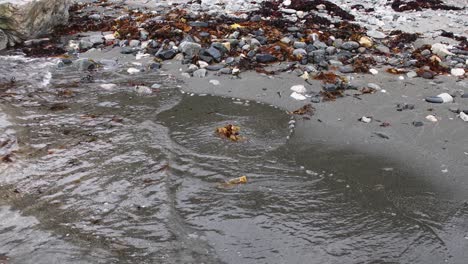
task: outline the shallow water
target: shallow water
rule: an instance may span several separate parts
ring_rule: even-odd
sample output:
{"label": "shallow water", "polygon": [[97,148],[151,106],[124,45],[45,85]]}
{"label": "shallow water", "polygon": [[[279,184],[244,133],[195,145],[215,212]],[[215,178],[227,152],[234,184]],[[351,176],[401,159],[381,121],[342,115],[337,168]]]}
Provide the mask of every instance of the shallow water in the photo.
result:
{"label": "shallow water", "polygon": [[[0,139],[11,142],[0,149],[0,155],[13,151],[12,162],[0,162],[0,260],[9,263],[466,263],[468,243],[468,206],[465,202],[454,200],[439,186],[392,161],[320,144],[305,144],[289,130],[290,117],[285,112],[267,105],[218,97],[185,94],[180,91],[177,80],[168,75],[153,73],[130,76],[121,68],[102,69],[89,73],[76,71],[73,67],[57,68],[54,60],[2,57],[0,65],[0,111]],[[231,142],[216,136],[213,129],[230,123],[239,125],[244,139],[240,142]],[[133,90],[134,84],[163,84],[150,95],[139,95]],[[247,175],[248,184],[227,187],[223,182],[242,175]],[[117,84],[116,88],[107,90],[100,87],[104,82]]]}

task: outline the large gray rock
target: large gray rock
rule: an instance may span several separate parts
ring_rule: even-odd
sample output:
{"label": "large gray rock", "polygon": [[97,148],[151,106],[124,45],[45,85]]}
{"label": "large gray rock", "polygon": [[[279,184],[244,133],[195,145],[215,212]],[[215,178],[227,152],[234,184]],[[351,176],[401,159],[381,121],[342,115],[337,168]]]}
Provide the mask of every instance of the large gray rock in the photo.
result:
{"label": "large gray rock", "polygon": [[71,4],[71,0],[0,0],[0,50],[4,49],[9,46],[12,46],[27,39],[42,37],[48,35],[55,26],[67,23],[68,19],[68,10]]}

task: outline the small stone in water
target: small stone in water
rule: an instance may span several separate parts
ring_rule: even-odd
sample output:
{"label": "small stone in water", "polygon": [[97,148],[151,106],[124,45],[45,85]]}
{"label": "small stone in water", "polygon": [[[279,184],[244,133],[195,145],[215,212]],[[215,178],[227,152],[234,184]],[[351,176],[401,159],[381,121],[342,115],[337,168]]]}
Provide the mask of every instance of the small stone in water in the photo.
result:
{"label": "small stone in water", "polygon": [[141,95],[149,94],[153,93],[152,92],[151,88],[150,88],[146,86],[136,86],[135,89],[136,92]]}

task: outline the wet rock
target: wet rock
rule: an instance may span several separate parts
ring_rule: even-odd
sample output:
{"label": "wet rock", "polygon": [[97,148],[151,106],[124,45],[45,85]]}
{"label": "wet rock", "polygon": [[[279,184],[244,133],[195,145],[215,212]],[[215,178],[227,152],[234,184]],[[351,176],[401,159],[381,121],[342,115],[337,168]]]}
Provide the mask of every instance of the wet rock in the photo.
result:
{"label": "wet rock", "polygon": [[130,40],[129,44],[127,44],[131,47],[137,47],[139,46],[141,42],[138,40]]}
{"label": "wet rock", "polygon": [[194,71],[193,74],[194,77],[203,78],[207,75],[207,70],[205,69],[201,69]]}
{"label": "wet rock", "polygon": [[367,35],[370,37],[377,39],[382,39],[386,37],[386,34],[383,33],[375,30],[371,30],[367,32]]}
{"label": "wet rock", "polygon": [[329,64],[332,66],[343,66],[343,63],[341,61],[335,60],[329,60]]}
{"label": "wet rock", "polygon": [[344,42],[341,46],[342,49],[349,50],[354,50],[360,47],[360,44],[358,42],[352,41],[346,41],[348,42]]}
{"label": "wet rock", "polygon": [[325,49],[329,46],[327,45],[323,42],[319,41],[315,41],[313,44],[313,46],[317,48],[318,49]]}
{"label": "wet rock", "polygon": [[260,63],[269,63],[277,61],[277,58],[275,56],[268,54],[257,54],[256,57],[256,61]]}
{"label": "wet rock", "polygon": [[390,49],[387,47],[383,45],[377,45],[376,50],[380,52],[385,54],[389,54],[390,53]]}
{"label": "wet rock", "polygon": [[84,40],[80,40],[79,45],[79,49],[82,50],[86,50],[90,49],[95,45],[89,41]]}
{"label": "wet rock", "polygon": [[305,42],[302,42],[296,41],[295,43],[294,41],[293,47],[297,49],[304,49],[308,46],[307,45]]}
{"label": "wet rock", "polygon": [[136,49],[129,47],[123,47],[120,51],[121,54],[129,54],[136,53],[137,51]]}
{"label": "wet rock", "polygon": [[309,58],[313,59],[312,60],[312,62],[319,63],[325,60],[326,52],[325,50],[316,50],[309,53]]}
{"label": "wet rock", "polygon": [[215,60],[219,62],[220,61],[222,57],[222,53],[217,49],[215,47],[211,46],[211,47],[205,50],[204,53],[210,56]]}
{"label": "wet rock", "polygon": [[96,68],[96,63],[93,61],[89,59],[83,58],[84,59],[79,59],[74,62],[74,65],[81,71],[83,71],[92,70]]}
{"label": "wet rock", "polygon": [[32,39],[49,34],[54,28],[56,26],[65,24],[68,20],[68,11],[72,2],[68,0],[40,0],[36,1],[30,0],[17,1],[13,0],[11,1],[0,1],[0,50],[10,46],[20,43],[26,39]]}
{"label": "wet rock", "polygon": [[176,56],[177,52],[177,51],[173,49],[168,49],[170,50],[165,50],[161,51],[158,55],[161,59],[165,60],[169,60],[174,58]]}
{"label": "wet rock", "polygon": [[223,68],[223,65],[217,64],[213,65],[210,65],[205,68],[209,71],[217,71]]}
{"label": "wet rock", "polygon": [[307,53],[305,49],[298,48],[298,49],[293,50],[293,56],[295,56],[297,58],[301,58],[307,55]]}
{"label": "wet rock", "polygon": [[181,52],[185,55],[190,56],[188,57],[193,57],[198,55],[201,49],[202,48],[200,44],[192,42],[187,41],[183,41],[179,46],[178,48],[180,52]]}
{"label": "wet rock", "polygon": [[104,39],[102,35],[93,35],[89,37],[89,41],[94,45],[104,44],[102,43],[104,43]]}
{"label": "wet rock", "polygon": [[326,48],[326,53],[329,55],[334,55],[336,52],[336,48],[332,46],[330,46]]}
{"label": "wet rock", "polygon": [[223,68],[219,70],[218,73],[219,74],[230,74],[232,73],[232,69],[230,68]]}
{"label": "wet rock", "polygon": [[192,27],[207,27],[210,25],[206,22],[200,21],[191,21],[193,22],[189,22],[189,25]]}
{"label": "wet rock", "polygon": [[339,71],[342,73],[350,73],[354,72],[354,67],[351,65],[347,65],[339,67]]}

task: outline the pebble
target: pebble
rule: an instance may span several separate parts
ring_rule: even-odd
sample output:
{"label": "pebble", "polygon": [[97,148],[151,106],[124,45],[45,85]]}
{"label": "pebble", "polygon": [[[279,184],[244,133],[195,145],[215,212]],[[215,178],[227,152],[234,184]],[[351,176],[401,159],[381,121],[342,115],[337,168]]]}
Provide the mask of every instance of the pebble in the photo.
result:
{"label": "pebble", "polygon": [[352,41],[346,41],[348,42],[344,42],[341,46],[342,49],[348,50],[352,50],[356,49],[360,47],[360,44],[358,42]]}
{"label": "pebble", "polygon": [[459,116],[463,121],[468,122],[468,114],[464,113],[464,111],[461,111],[459,115]]}
{"label": "pebble", "polygon": [[448,46],[444,44],[438,43],[436,43],[432,45],[431,49],[432,53],[438,55],[438,56],[443,58],[449,55],[455,55],[449,51],[448,50]]}
{"label": "pebble", "polygon": [[291,93],[290,97],[291,97],[297,100],[306,100],[306,97],[303,95],[299,93],[295,92]]}
{"label": "pebble", "polygon": [[369,69],[369,72],[374,75],[378,74],[378,70],[374,69]]}
{"label": "pebble", "polygon": [[200,68],[202,69],[208,67],[209,65],[207,62],[199,60],[198,62],[197,62]]}
{"label": "pebble", "polygon": [[274,62],[278,59],[277,58],[269,54],[257,54],[256,57],[256,61],[260,63],[267,63]]}
{"label": "pebble", "polygon": [[304,94],[308,91],[307,90],[304,85],[295,85],[293,86],[289,89],[297,93]]}
{"label": "pebble", "polygon": [[350,73],[354,72],[354,67],[351,65],[347,65],[339,67],[339,71],[342,73]]}
{"label": "pebble", "polygon": [[414,71],[410,71],[406,74],[408,78],[413,78],[417,77],[418,74]]}
{"label": "pebble", "polygon": [[433,103],[449,103],[453,102],[453,98],[450,94],[446,93],[443,93],[436,96],[427,97],[424,99],[428,102]]}
{"label": "pebble", "polygon": [[433,115],[429,115],[425,117],[427,118],[426,119],[432,122],[436,122],[439,120]]}
{"label": "pebble", "polygon": [[463,76],[465,74],[465,70],[461,68],[455,68],[451,69],[451,75],[459,77],[457,76]]}
{"label": "pebble", "polygon": [[146,86],[137,86],[134,88],[137,93],[141,95],[151,94],[152,92],[151,88],[150,88]]}
{"label": "pebble", "polygon": [[359,120],[364,123],[369,123],[373,120],[371,119],[373,118],[364,116],[359,119]]}
{"label": "pebble", "polygon": [[207,70],[205,69],[199,69],[193,72],[193,74],[194,77],[202,78],[206,76],[207,74]]}
{"label": "pebble", "polygon": [[386,34],[383,33],[375,30],[371,30],[367,32],[367,35],[370,37],[377,39],[382,39],[386,37]]}
{"label": "pebble", "polygon": [[220,81],[216,80],[210,80],[209,83],[215,86],[220,85]]}

